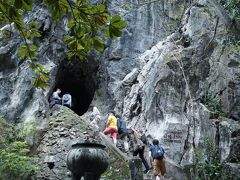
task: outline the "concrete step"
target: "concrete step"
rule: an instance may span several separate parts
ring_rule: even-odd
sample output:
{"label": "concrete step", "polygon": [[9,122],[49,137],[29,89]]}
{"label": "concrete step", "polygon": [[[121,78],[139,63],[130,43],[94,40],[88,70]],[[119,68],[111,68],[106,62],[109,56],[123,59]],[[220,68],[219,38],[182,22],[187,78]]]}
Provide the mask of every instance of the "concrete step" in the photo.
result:
{"label": "concrete step", "polygon": [[155,177],[151,174],[144,174],[143,177],[144,180],[153,180],[154,178]]}
{"label": "concrete step", "polygon": [[110,138],[109,138],[101,132],[98,134],[105,140],[106,146],[108,146],[113,153],[118,157],[124,161],[128,162],[127,161],[129,160],[129,157],[118,148],[114,145]]}

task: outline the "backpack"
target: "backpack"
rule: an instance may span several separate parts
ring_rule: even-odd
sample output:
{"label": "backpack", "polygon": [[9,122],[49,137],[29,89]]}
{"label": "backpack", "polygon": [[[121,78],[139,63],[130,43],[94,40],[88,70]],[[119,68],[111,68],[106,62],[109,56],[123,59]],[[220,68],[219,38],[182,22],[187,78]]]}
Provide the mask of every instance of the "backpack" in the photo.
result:
{"label": "backpack", "polygon": [[117,121],[117,129],[119,130],[121,128],[122,120],[123,119],[118,118]]}
{"label": "backpack", "polygon": [[143,134],[140,139],[145,145],[148,145],[148,141],[146,136],[147,135]]}
{"label": "backpack", "polygon": [[128,132],[127,131],[127,129],[126,122],[119,118],[118,120],[117,118],[117,125],[119,135],[120,134]]}
{"label": "backpack", "polygon": [[159,160],[163,159],[164,155],[164,153],[165,153],[163,148],[157,145],[153,145],[151,149],[151,154],[153,159],[158,159]]}

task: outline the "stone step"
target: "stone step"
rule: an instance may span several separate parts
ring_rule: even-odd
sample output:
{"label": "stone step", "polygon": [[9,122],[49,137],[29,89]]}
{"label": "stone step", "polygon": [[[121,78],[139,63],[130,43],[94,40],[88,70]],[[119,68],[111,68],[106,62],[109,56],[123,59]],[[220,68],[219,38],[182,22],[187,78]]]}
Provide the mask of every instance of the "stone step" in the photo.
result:
{"label": "stone step", "polygon": [[143,179],[146,180],[153,180],[154,179],[152,174],[144,174]]}
{"label": "stone step", "polygon": [[105,139],[106,146],[108,146],[113,153],[121,159],[127,162],[129,159],[129,157],[118,148],[115,146],[111,140],[112,139],[110,139],[105,135],[101,132],[99,133],[100,137],[103,137],[101,138]]}

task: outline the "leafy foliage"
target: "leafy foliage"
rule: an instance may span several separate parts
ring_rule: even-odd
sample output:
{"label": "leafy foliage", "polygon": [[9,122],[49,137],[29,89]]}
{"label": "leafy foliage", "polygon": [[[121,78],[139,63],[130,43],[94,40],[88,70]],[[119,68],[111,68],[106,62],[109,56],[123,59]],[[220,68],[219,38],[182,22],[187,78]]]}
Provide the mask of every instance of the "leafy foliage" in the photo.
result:
{"label": "leafy foliage", "polygon": [[1,149],[1,144],[3,144],[10,143],[14,138],[14,126],[11,124],[6,122],[6,121],[1,115],[0,118],[0,133],[1,131],[0,136],[0,147]]}
{"label": "leafy foliage", "polygon": [[31,175],[37,170],[37,167],[34,165],[33,160],[31,157],[27,156],[28,151],[29,153],[28,145],[24,142],[20,141],[16,141],[11,144],[7,146],[2,150],[0,152],[0,160],[1,158],[0,165],[0,179],[12,179],[10,180],[17,179],[26,179]]}
{"label": "leafy foliage", "polygon": [[27,144],[23,139],[24,135],[20,133],[21,131],[12,124],[8,123],[1,116],[0,118],[0,128],[1,132],[0,141],[0,160],[1,158],[0,165],[0,180],[4,180],[6,179],[13,180],[17,179],[24,180],[35,173],[37,170],[37,166],[33,163],[35,159],[32,157],[27,156],[29,152],[29,148]]}
{"label": "leafy foliage", "polygon": [[[106,7],[102,4],[93,4],[86,0],[43,0],[43,3],[52,15],[53,20],[58,21],[64,16],[68,16],[69,20],[67,26],[70,30],[71,33],[64,36],[64,41],[66,42],[68,49],[68,56],[70,60],[72,57],[84,59],[86,56],[93,48],[100,52],[103,52],[105,48],[105,42],[100,35],[102,31],[104,36],[111,39],[115,39],[122,35],[122,30],[126,27],[126,23],[122,20],[120,16],[116,15],[111,18],[110,14],[106,11]],[[38,58],[37,53],[38,47],[33,43],[33,39],[41,37],[41,34],[39,30],[39,22],[33,21],[27,23],[23,21],[23,15],[32,10],[33,6],[33,0],[0,0],[0,23],[3,25],[9,25],[14,27],[19,33],[23,40],[23,43],[18,52],[18,56],[21,58],[31,60],[30,67],[35,70],[34,83],[35,86],[43,88],[47,86],[48,78],[48,71],[35,60]],[[11,34],[6,32],[7,30],[3,30],[5,36]]]}
{"label": "leafy foliage", "polygon": [[208,109],[214,114],[215,118],[218,118],[220,116],[226,116],[226,113],[222,111],[221,100],[220,98],[208,96],[205,96],[203,100],[203,104],[205,104]]}
{"label": "leafy foliage", "polygon": [[219,2],[226,11],[227,13],[230,17],[232,21],[232,25],[234,30],[233,32],[231,29],[226,31],[223,39],[223,43],[225,46],[232,45],[236,47],[237,49],[240,45],[240,36],[239,32],[240,20],[240,0],[220,0]]}
{"label": "leafy foliage", "polygon": [[220,3],[222,4],[224,8],[228,13],[231,17],[233,19],[240,20],[240,0],[221,0]]}
{"label": "leafy foliage", "polygon": [[223,163],[220,162],[219,154],[218,149],[215,145],[213,141],[211,139],[207,138],[204,143],[205,150],[196,149],[195,152],[195,163],[192,170],[192,174],[196,180],[219,180],[219,179],[223,180],[228,179],[223,170]]}
{"label": "leafy foliage", "polygon": [[37,130],[36,128],[37,124],[36,120],[30,120],[30,121],[22,123],[16,124],[18,125],[14,127],[14,131],[16,132],[15,135],[15,139],[18,140],[22,140],[27,139],[31,137],[33,137],[37,134]]}

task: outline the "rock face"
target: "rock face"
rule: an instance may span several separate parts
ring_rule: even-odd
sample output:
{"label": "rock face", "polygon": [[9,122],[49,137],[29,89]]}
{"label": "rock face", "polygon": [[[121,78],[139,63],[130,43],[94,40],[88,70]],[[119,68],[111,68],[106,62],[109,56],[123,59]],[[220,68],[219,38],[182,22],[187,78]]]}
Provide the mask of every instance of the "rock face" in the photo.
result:
{"label": "rock face", "polygon": [[[129,127],[133,127],[144,130],[150,139],[155,138],[160,139],[167,152],[167,158],[183,166],[193,163],[193,154],[194,148],[204,148],[204,142],[206,138],[210,139],[219,146],[222,161],[231,161],[235,163],[239,163],[237,150],[239,145],[238,133],[239,127],[239,105],[238,101],[240,96],[239,91],[239,80],[240,70],[238,66],[239,62],[239,51],[235,46],[226,42],[228,37],[224,34],[227,28],[217,9],[211,6],[208,1],[200,1],[187,8],[183,16],[181,23],[174,33],[168,35],[169,31],[165,33],[160,32],[161,35],[154,38],[153,44],[144,43],[145,52],[141,53],[142,43],[146,36],[154,35],[157,28],[150,27],[149,31],[145,29],[145,23],[141,23],[141,33],[138,29],[132,32],[137,33],[141,35],[141,41],[137,34],[128,34],[133,30],[134,23],[130,23],[124,35],[119,42],[114,42],[106,52],[104,58],[110,60],[101,66],[104,73],[104,77],[101,82],[100,87],[96,94],[93,102],[101,107],[104,104],[103,112],[107,113],[108,110],[113,109],[127,120]],[[144,13],[144,3],[140,1],[135,1],[128,12],[132,11],[137,12],[135,16],[135,23],[148,22],[138,14]],[[159,25],[155,21],[162,21],[163,15],[159,19],[155,19],[156,15],[147,15],[151,21],[150,25],[153,24]],[[154,9],[159,2],[145,3],[153,13]],[[121,10],[127,20],[128,15],[125,10]],[[128,54],[124,54],[126,46],[129,49]],[[131,39],[134,45],[129,45],[128,39]],[[178,2],[177,4],[172,4],[172,8],[178,4],[185,5]],[[99,101],[102,97],[106,97],[103,101]],[[135,52],[134,49],[139,49],[140,52]],[[155,4],[154,8],[151,3]]]}
{"label": "rock face", "polygon": [[[109,46],[101,56],[97,56],[98,61],[89,58],[82,70],[77,68],[68,73],[64,69],[81,66],[73,64],[66,65],[65,46],[60,40],[66,31],[64,22],[52,23],[49,14],[41,5],[32,12],[31,16],[36,17],[42,22],[41,29],[45,34],[39,42],[41,57],[39,61],[50,70],[50,87],[45,90],[39,90],[32,87],[31,80],[32,72],[28,67],[28,63],[19,61],[16,55],[16,50],[19,46],[20,40],[17,35],[5,42],[1,42],[0,55],[1,62],[0,69],[0,100],[1,104],[0,113],[4,115],[13,121],[18,117],[23,120],[38,119],[45,119],[48,115],[48,97],[56,86],[61,86],[65,92],[74,89],[72,93],[77,92],[75,96],[83,94],[77,103],[81,108],[81,102],[84,102],[84,108],[77,113],[81,115],[88,109],[88,105],[92,103],[104,114],[113,109],[128,122],[128,126],[144,130],[150,140],[157,137],[166,150],[166,156],[169,162],[177,166],[171,168],[169,177],[174,177],[178,171],[183,180],[188,175],[179,170],[193,162],[193,155],[195,147],[204,149],[204,142],[206,138],[210,139],[219,146],[221,160],[229,162],[226,168],[236,175],[238,170],[240,156],[239,152],[240,90],[240,55],[239,50],[235,45],[230,43],[231,35],[225,35],[228,30],[224,20],[219,14],[219,10],[208,1],[199,0],[194,5],[187,1],[147,1],[143,0],[127,1],[119,0],[117,5],[114,1],[106,2],[111,13],[119,12],[126,21],[128,25],[121,38],[113,42],[109,42]],[[60,81],[66,77],[74,77],[75,82],[70,85]],[[57,136],[61,136],[61,128],[56,132]],[[43,141],[39,148],[48,144]],[[54,144],[49,144],[49,147],[54,147]],[[80,84],[85,84],[77,89]]]}
{"label": "rock face", "polygon": [[[44,90],[37,90],[33,87],[31,82],[32,80],[33,72],[30,68],[28,62],[18,58],[16,49],[19,47],[22,42],[17,33],[13,37],[1,42],[0,56],[3,63],[1,66],[1,75],[0,79],[1,85],[0,94],[0,101],[2,105],[0,109],[1,114],[13,121],[18,121],[15,119],[31,120],[46,115],[47,98],[40,98],[48,95],[50,89]],[[57,65],[63,60],[65,56],[64,51],[65,48],[63,43],[59,39],[65,31],[62,24],[53,23],[48,12],[45,7],[40,5],[37,7],[33,7],[34,11],[30,13],[28,17],[25,18],[25,21],[29,21],[31,16],[40,22],[40,29],[43,33],[43,36],[35,42],[39,45],[39,53],[41,56],[38,61],[43,64],[51,73],[51,75],[55,75]],[[53,88],[51,85],[49,89]]]}
{"label": "rock face", "polygon": [[86,61],[82,62],[76,60],[68,61],[66,54],[66,46],[63,40],[63,35],[67,33],[65,17],[61,22],[53,22],[49,13],[41,3],[36,3],[32,11],[26,16],[25,21],[27,22],[31,20],[31,18],[39,22],[39,29],[42,33],[42,37],[34,41],[39,47],[38,54],[39,52],[38,62],[42,64],[49,72],[50,81],[49,83],[49,87],[43,90],[34,88],[32,84],[33,71],[29,66],[29,62],[18,58],[17,53],[17,49],[22,42],[18,34],[14,34],[8,39],[0,42],[0,58],[1,62],[0,69],[0,82],[1,86],[0,91],[0,103],[1,101],[0,113],[8,119],[16,122],[20,120],[24,121],[33,120],[37,118],[44,119],[48,114],[48,100],[52,92],[57,88],[61,88],[62,92],[61,96],[65,93],[69,93],[75,97],[73,100],[74,108],[75,112],[81,115],[88,109],[88,107],[92,100],[97,82],[96,77],[98,66],[98,62],[92,57],[88,57]]}

